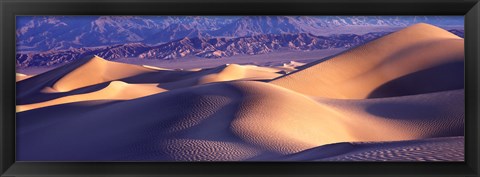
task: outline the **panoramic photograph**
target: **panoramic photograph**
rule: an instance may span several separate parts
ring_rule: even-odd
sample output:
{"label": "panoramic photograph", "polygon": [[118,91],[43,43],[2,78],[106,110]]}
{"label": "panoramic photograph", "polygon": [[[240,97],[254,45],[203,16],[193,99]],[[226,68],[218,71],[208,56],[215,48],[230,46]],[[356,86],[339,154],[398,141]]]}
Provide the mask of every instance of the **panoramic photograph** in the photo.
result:
{"label": "panoramic photograph", "polygon": [[464,91],[464,16],[16,16],[16,161],[112,162],[117,161],[176,162],[228,161],[329,162],[362,162],[383,161],[387,162],[464,161],[465,96]]}

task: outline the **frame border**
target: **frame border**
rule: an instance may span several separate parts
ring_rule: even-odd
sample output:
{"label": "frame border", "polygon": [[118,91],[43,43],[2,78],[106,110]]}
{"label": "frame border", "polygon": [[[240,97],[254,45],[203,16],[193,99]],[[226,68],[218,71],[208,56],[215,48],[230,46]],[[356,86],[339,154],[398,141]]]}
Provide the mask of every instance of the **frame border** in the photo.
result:
{"label": "frame border", "polygon": [[[368,176],[376,175],[389,176],[479,176],[479,161],[480,157],[479,138],[479,116],[478,112],[480,96],[479,90],[480,47],[480,4],[478,0],[323,0],[234,0],[227,2],[220,0],[206,0],[200,1],[188,0],[59,0],[0,0],[0,27],[1,31],[0,38],[0,76],[0,172],[1,176],[51,176],[56,175],[67,176],[102,176],[121,175],[150,176],[290,176]],[[416,162],[364,162],[360,163],[350,162],[323,162],[319,163],[305,162],[103,162],[69,162],[65,163],[57,162],[15,162],[15,61],[15,19],[16,15],[465,15],[465,96],[466,109],[465,132],[465,162],[420,163]]]}

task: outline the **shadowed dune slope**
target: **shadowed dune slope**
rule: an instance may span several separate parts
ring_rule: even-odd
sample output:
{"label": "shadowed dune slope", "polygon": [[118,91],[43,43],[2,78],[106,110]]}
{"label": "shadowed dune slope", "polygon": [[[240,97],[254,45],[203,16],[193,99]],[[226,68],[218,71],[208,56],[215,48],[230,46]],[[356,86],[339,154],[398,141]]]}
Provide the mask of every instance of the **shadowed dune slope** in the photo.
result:
{"label": "shadowed dune slope", "polygon": [[[262,156],[275,156],[294,153],[326,144],[342,142],[373,141],[388,141],[407,140],[445,136],[463,136],[463,104],[462,90],[426,94],[393,98],[382,98],[352,103],[347,100],[316,100],[281,87],[266,83],[254,81],[234,81],[230,82],[213,83],[160,93],[132,100],[113,103],[103,106],[93,106],[85,112],[81,107],[92,103],[86,102],[56,105],[23,112],[17,114],[17,134],[18,160],[183,160],[244,160]],[[437,111],[407,111],[420,105]],[[48,119],[39,120],[36,115],[42,115]]]}
{"label": "shadowed dune slope", "polygon": [[167,83],[161,84],[158,86],[169,90],[187,87],[203,84],[215,82],[220,82],[236,80],[270,80],[281,76],[282,74],[276,73],[280,71],[280,70],[272,68],[263,67],[259,67],[248,65],[228,64],[230,65],[222,65],[214,68],[204,69],[196,72],[192,74],[187,78],[183,79],[179,79],[178,81]]}
{"label": "shadowed dune slope", "polygon": [[26,80],[21,81],[17,83],[17,99],[21,99],[38,93],[46,87],[50,87],[59,92],[68,92],[76,89],[123,78],[143,73],[154,72],[155,70],[150,69],[139,66],[113,62],[105,60],[97,56],[92,56],[81,59],[41,74]]}
{"label": "shadowed dune slope", "polygon": [[[416,24],[363,45],[338,55],[330,59],[290,74],[272,81],[272,84],[278,85],[306,95],[331,98],[352,99],[375,98],[417,94],[463,88],[463,68],[464,56],[464,40],[445,30],[428,24]],[[386,87],[396,87],[396,90],[381,89]],[[422,90],[418,90],[418,83],[423,83]],[[439,79],[430,80],[431,75]]]}
{"label": "shadowed dune slope", "polygon": [[[18,93],[16,102],[22,105],[39,103],[45,105],[51,105],[40,103],[42,102],[60,98],[64,100],[68,98],[61,98],[79,94],[92,94],[97,96],[98,100],[107,99],[117,99],[112,97],[99,94],[93,94],[103,88],[106,83],[113,81],[118,81],[130,84],[156,84],[162,90],[169,90],[187,87],[214,82],[218,82],[236,80],[270,80],[282,75],[276,72],[281,70],[271,68],[232,64],[195,71],[179,71],[120,63],[105,60],[95,55],[93,58],[76,61],[48,72],[38,75],[27,80],[19,80],[27,76],[17,75],[17,89]],[[73,99],[77,101],[87,101],[85,100]],[[73,101],[61,101],[64,103]]]}
{"label": "shadowed dune slope", "polygon": [[[277,161],[351,161],[393,161],[397,162],[406,161],[463,161],[464,157],[464,137],[444,137],[440,138],[432,138],[428,139],[404,141],[384,142],[351,143],[339,143],[331,144],[310,149],[294,154],[269,158],[268,160]],[[251,160],[262,160],[260,159],[248,159]]]}
{"label": "shadowed dune slope", "polygon": [[117,80],[141,74],[156,71],[151,69],[140,66],[127,64],[108,61],[97,56],[95,56],[86,63],[78,67],[74,70],[63,76],[57,81],[53,84],[52,88],[58,91],[62,92],[69,91],[87,86],[93,85],[109,81]]}
{"label": "shadowed dune slope", "polygon": [[58,98],[47,101],[32,104],[20,105],[16,107],[16,111],[20,112],[50,106],[68,103],[97,100],[128,100],[146,96],[165,91],[164,89],[158,88],[156,84],[129,84],[124,82],[118,81],[111,81],[108,86],[100,90],[88,93],[71,95]]}

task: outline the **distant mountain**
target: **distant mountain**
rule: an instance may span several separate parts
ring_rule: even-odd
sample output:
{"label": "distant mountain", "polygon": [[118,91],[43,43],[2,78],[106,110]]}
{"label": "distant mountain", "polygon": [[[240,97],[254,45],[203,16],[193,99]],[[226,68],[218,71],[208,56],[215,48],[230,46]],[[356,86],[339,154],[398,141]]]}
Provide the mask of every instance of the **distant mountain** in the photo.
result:
{"label": "distant mountain", "polygon": [[378,33],[370,33],[362,35],[350,34],[342,34],[326,36],[318,36],[311,34],[302,33],[298,34],[265,34],[253,36],[233,38],[208,37],[202,38],[197,37],[191,38],[186,37],[182,39],[158,45],[151,46],[140,43],[132,43],[102,47],[78,48],[73,49],[39,52],[21,52],[17,54],[17,67],[45,66],[51,66],[65,63],[91,55],[97,55],[103,58],[110,60],[133,57],[147,59],[174,59],[189,56],[194,56],[206,58],[217,58],[228,57],[242,54],[253,55],[269,53],[281,49],[304,51],[321,49],[338,48],[350,48],[367,42],[388,34],[388,32],[380,32]]}
{"label": "distant mountain", "polygon": [[[74,48],[63,50],[54,50],[43,52],[20,52],[16,54],[17,67],[46,66],[50,66],[62,64],[91,55],[97,55],[103,58],[110,60],[133,57],[143,59],[176,59],[188,56],[195,56],[205,58],[216,58],[229,57],[244,54],[249,55],[266,54],[281,49],[304,51],[334,48],[351,48],[368,42],[388,34],[391,32],[376,32],[361,35],[351,34],[337,34],[326,36],[318,36],[311,34],[304,33],[296,34],[265,34],[252,36],[233,38],[209,37],[194,37],[190,38],[186,37],[182,39],[158,45],[148,45],[141,43],[131,43],[97,47],[90,47]],[[464,30],[453,29],[448,31],[460,37],[464,36]]]}
{"label": "distant mountain", "polygon": [[402,28],[420,22],[424,22],[439,26],[454,26],[463,27],[463,17],[448,16],[342,16],[19,16],[17,20],[16,34],[18,51],[37,51],[60,50],[87,47],[94,47],[139,42],[151,45],[156,45],[182,39],[186,37],[190,39],[211,37],[234,38],[270,34],[291,34],[308,33],[321,36],[333,34],[356,34],[361,35],[369,32],[392,31],[391,28]]}

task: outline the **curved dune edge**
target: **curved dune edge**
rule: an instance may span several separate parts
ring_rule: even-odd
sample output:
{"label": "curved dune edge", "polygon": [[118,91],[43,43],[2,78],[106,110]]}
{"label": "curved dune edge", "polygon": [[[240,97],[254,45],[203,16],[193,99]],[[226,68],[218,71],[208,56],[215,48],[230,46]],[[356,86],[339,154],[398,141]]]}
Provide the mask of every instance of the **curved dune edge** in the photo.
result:
{"label": "curved dune edge", "polygon": [[[114,81],[118,81],[127,83],[131,85],[156,84],[160,88],[164,90],[169,90],[216,82],[221,82],[235,80],[270,80],[281,76],[279,69],[263,67],[258,67],[251,65],[239,65],[237,64],[225,65],[214,68],[203,69],[196,71],[176,71],[147,66],[141,66],[119,63],[108,61],[97,56],[95,56],[89,59],[85,59],[81,62],[72,63],[68,65],[37,76],[32,79],[25,82],[18,81],[17,88],[21,94],[16,97],[21,100],[30,99],[29,104],[44,102],[48,94],[61,93],[65,93],[70,96],[69,92],[90,87],[94,87],[106,83]],[[104,97],[97,94],[100,100]],[[87,101],[85,100],[80,100],[76,99],[76,101]],[[25,76],[16,76],[20,78]],[[74,102],[72,101],[63,101],[66,102]]]}
{"label": "curved dune edge", "polygon": [[[246,140],[252,143],[261,145],[277,152],[286,154],[317,146],[339,142],[376,141],[393,141],[418,139],[441,136],[463,135],[464,122],[463,105],[463,90],[450,91],[412,96],[379,99],[351,101],[335,100],[321,100],[316,102],[300,94],[281,88],[272,87],[272,85],[260,83],[256,84],[238,84],[245,91],[246,99],[238,112],[239,117],[232,122],[233,131]],[[429,110],[440,110],[435,113]]]}
{"label": "curved dune edge", "polygon": [[162,68],[154,66],[146,65],[141,65],[144,67],[149,69],[160,70],[160,71],[167,70],[172,70],[170,69]]}
{"label": "curved dune edge", "polygon": [[[416,24],[358,47],[350,50],[321,63],[303,69],[272,81],[271,83],[277,85],[287,88],[306,95],[330,98],[351,99],[361,99],[368,98],[371,93],[388,82],[409,74],[424,70],[454,63],[463,63],[464,57],[464,40],[445,30],[428,24]],[[450,69],[447,67],[436,73],[439,78],[451,75],[463,75],[463,71]],[[448,81],[440,81],[437,83],[430,81],[431,85],[440,91]],[[403,90],[414,89],[415,84],[410,84],[415,81],[409,81],[401,85],[407,88]],[[463,83],[458,83],[456,88],[463,88]],[[389,94],[384,94],[379,97],[389,97]],[[401,90],[395,94],[403,95]]]}
{"label": "curved dune edge", "polygon": [[16,73],[16,82],[17,82],[27,79],[31,77],[32,77],[34,76],[28,75],[27,75],[20,73]]}
{"label": "curved dune edge", "polygon": [[74,70],[65,75],[60,79],[51,87],[61,92],[69,91],[83,87],[101,83],[129,77],[150,72],[154,70],[139,66],[120,63],[108,61],[97,56],[95,56],[86,63]]}
{"label": "curved dune edge", "polygon": [[442,137],[440,138],[433,138],[418,140],[400,141],[378,142],[356,143],[337,143],[318,147],[310,149],[293,154],[282,156],[263,158],[254,158],[247,160],[250,161],[262,160],[273,161],[357,161],[369,161],[373,162],[378,161],[401,162],[414,161],[464,161],[464,137]]}
{"label": "curved dune edge", "polygon": [[244,65],[244,66],[236,64],[229,64],[218,72],[213,74],[206,75],[201,77],[199,83],[201,84],[215,82],[219,82],[237,80],[262,80],[273,79],[282,75],[277,73],[275,73],[280,71],[272,68],[258,67],[250,65]]}
{"label": "curved dune edge", "polygon": [[35,76],[28,79],[17,82],[17,100],[36,96],[40,92],[46,88],[49,87],[58,92],[66,92],[93,85],[120,79],[138,74],[154,72],[155,70],[139,66],[113,62],[105,60],[97,56],[92,56],[77,60],[65,65]]}
{"label": "curved dune edge", "polygon": [[[37,103],[33,104],[21,105],[16,106],[16,112],[21,112],[44,107],[62,104],[78,102],[83,101],[106,100],[129,100],[146,96],[166,91],[166,90],[157,87],[156,84],[128,84],[124,82],[118,81],[113,81],[106,87],[100,90],[93,92],[82,94],[67,96],[47,101]],[[53,89],[51,88],[46,92],[55,93]]]}
{"label": "curved dune edge", "polygon": [[[462,90],[435,93],[394,98],[385,98],[353,103],[349,100],[319,101],[271,84],[253,81],[235,81],[210,84],[165,92],[133,100],[121,102],[77,114],[73,114],[80,108],[66,104],[26,111],[18,114],[18,148],[36,147],[35,151],[22,151],[28,154],[19,154],[19,159],[53,159],[61,157],[82,160],[94,158],[107,160],[116,159],[136,160],[150,157],[150,160],[243,160],[267,154],[289,154],[324,145],[341,142],[384,141],[397,141],[449,136],[463,136],[463,103]],[[394,102],[391,109],[400,113],[419,105],[424,105],[443,112],[410,112],[407,117],[377,113],[373,115],[364,110],[366,106],[382,104]],[[39,113],[49,118],[43,121],[30,121]],[[210,156],[220,149],[226,152],[222,158]],[[397,104],[405,105],[403,109],[397,109]],[[55,129],[42,128],[53,124]],[[86,146],[101,142],[101,146]],[[83,146],[78,146],[77,140],[81,140]],[[115,152],[103,152],[114,148]],[[133,136],[125,137],[127,132]],[[338,109],[351,111],[341,112]],[[418,118],[411,121],[411,117]],[[357,116],[351,116],[354,112]]]}

